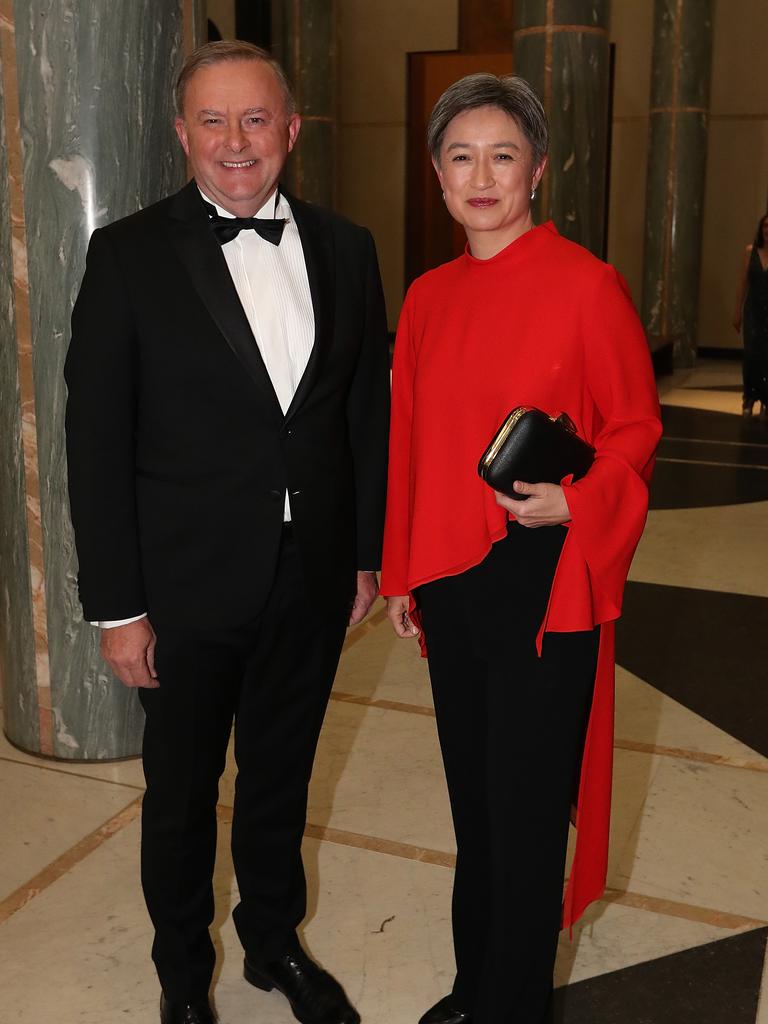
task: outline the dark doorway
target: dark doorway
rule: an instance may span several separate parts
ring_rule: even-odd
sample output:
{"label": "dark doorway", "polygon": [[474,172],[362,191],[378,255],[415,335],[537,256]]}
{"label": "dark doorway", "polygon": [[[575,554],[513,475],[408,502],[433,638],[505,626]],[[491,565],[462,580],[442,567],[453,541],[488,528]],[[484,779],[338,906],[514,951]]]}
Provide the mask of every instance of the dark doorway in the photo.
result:
{"label": "dark doorway", "polygon": [[267,50],[271,49],[272,41],[272,29],[271,6],[270,0],[236,0],[235,9],[235,29],[237,38],[253,43]]}

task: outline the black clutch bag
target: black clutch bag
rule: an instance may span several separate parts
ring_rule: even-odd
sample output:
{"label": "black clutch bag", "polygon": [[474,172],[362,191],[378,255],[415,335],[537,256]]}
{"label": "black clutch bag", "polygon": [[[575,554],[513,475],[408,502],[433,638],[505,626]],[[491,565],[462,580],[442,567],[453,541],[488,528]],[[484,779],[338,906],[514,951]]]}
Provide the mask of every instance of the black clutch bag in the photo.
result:
{"label": "black clutch bag", "polygon": [[554,418],[538,409],[530,407],[518,407],[509,413],[482,456],[478,466],[478,472],[482,479],[494,489],[518,500],[528,498],[513,491],[514,481],[559,483],[565,476],[572,474],[575,480],[585,474],[594,460],[595,450],[577,435],[575,426],[565,412]]}

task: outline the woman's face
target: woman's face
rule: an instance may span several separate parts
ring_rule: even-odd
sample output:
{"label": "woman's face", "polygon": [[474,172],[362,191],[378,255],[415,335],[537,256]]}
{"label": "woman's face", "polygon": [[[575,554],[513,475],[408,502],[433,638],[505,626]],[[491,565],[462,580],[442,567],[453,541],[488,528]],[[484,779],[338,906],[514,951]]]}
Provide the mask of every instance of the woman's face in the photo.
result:
{"label": "woman's face", "polygon": [[465,227],[473,252],[478,242],[486,249],[492,235],[502,245],[508,244],[532,226],[530,191],[537,186],[546,163],[534,166],[531,146],[514,120],[500,108],[485,106],[458,114],[448,125],[442,143],[439,161],[434,164],[445,198],[446,205],[453,218]]}

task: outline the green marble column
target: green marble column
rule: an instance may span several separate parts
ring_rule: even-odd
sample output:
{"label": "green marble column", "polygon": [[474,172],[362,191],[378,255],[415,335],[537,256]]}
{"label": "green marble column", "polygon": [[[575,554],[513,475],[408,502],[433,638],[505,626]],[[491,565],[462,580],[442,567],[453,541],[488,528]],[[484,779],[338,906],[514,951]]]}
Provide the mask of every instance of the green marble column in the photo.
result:
{"label": "green marble column", "polygon": [[517,0],[514,10],[514,73],[528,80],[540,95],[550,120],[551,142],[549,166],[541,183],[534,208],[534,217],[540,222],[551,218],[563,235],[585,246],[598,255],[603,255],[605,230],[605,203],[609,102],[609,0]]}
{"label": "green marble column", "polygon": [[82,275],[88,239],[94,229],[156,200],[184,183],[185,164],[173,133],[172,84],[201,19],[198,0],[0,0],[0,419],[0,675],[3,691],[4,729],[11,742],[28,751],[62,759],[93,760],[137,755],[143,719],[136,696],[114,680],[98,656],[98,630],[83,622],[75,585],[77,565],[68,513],[63,421],[65,392],[62,370],[69,338],[69,317]]}
{"label": "green marble column", "polygon": [[701,253],[701,243],[711,70],[712,34],[711,0],[655,0],[646,214],[642,314],[653,351],[671,347],[674,366],[691,367],[695,361]]}
{"label": "green marble column", "polygon": [[337,123],[336,102],[336,0],[291,0],[291,3],[273,3],[273,53],[284,67],[294,88],[298,110],[302,117],[302,128],[296,148],[289,159],[284,178],[287,188],[301,198],[327,206],[333,206],[335,197],[335,156]]}

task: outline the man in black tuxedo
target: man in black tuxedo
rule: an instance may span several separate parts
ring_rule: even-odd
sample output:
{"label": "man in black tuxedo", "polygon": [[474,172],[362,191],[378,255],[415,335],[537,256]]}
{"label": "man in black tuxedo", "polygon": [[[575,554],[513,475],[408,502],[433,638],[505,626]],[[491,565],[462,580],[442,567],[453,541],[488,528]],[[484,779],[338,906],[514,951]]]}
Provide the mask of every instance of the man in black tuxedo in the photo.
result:
{"label": "man in black tuxedo", "polygon": [[280,191],[277,180],[301,126],[284,75],[268,54],[246,43],[210,43],[191,55],[178,81],[176,129],[195,178],[179,193],[92,234],[66,365],[69,486],[84,617],[102,627],[102,653],[122,682],[139,690],[146,717],[143,756],[147,784],[142,823],[142,884],[155,931],[153,956],[162,985],[162,1024],[210,1024],[214,1019],[207,996],[216,957],[211,940],[217,794],[233,721],[238,772],[231,845],[241,899],[233,915],[245,952],[245,978],[260,989],[280,989],[303,1024],[355,1024],[359,1019],[339,984],[308,957],[295,935],[307,902],[300,849],[313,756],[347,625],[361,621],[376,596],[384,501],[389,388],[385,311],[373,240],[366,230]]}

